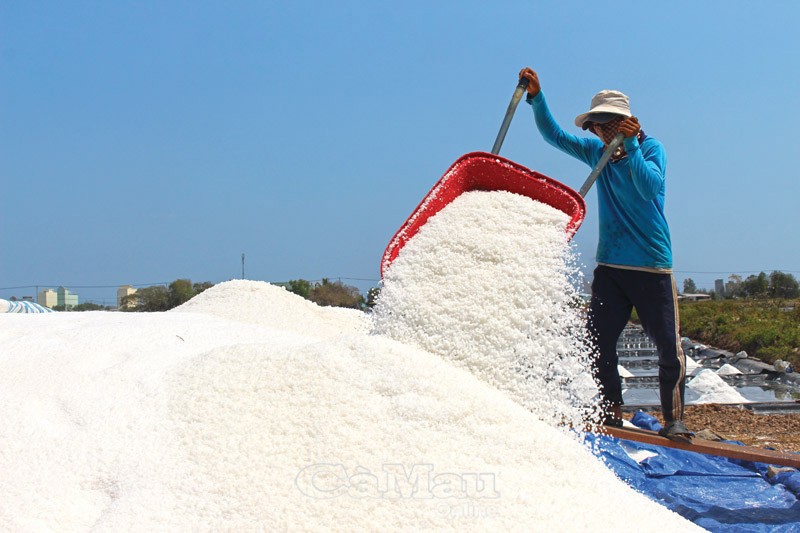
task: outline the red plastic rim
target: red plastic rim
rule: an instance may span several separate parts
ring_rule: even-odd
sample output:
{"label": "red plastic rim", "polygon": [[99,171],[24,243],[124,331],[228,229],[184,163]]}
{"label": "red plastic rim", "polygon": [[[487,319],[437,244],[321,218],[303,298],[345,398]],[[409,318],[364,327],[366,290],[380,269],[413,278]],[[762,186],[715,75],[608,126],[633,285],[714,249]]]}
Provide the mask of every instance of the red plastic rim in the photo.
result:
{"label": "red plastic rim", "polygon": [[500,156],[484,152],[473,152],[464,155],[455,162],[429,192],[392,238],[383,255],[381,266],[381,278],[406,243],[411,239],[428,220],[462,193],[477,190],[489,191],[502,190],[520,194],[554,207],[570,216],[566,229],[569,239],[577,231],[584,219],[586,210],[584,199],[573,189],[555,180]]}

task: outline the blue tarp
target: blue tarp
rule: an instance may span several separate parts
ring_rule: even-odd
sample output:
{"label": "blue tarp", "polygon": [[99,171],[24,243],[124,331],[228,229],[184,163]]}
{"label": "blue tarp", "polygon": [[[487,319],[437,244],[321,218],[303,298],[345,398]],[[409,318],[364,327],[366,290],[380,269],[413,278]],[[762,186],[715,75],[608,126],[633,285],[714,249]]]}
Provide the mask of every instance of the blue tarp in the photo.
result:
{"label": "blue tarp", "polygon": [[[794,469],[771,477],[767,475],[768,465],[730,459],[635,442],[619,440],[608,436],[590,435],[589,439],[595,446],[595,451],[616,474],[634,488],[698,525],[711,531],[766,532],[800,532],[800,502],[797,495],[800,487],[800,472]],[[654,417],[640,412],[632,421],[644,429],[660,429]]]}
{"label": "blue tarp", "polygon": [[0,313],[46,313],[53,312],[53,310],[36,303],[28,301],[11,301],[0,299]]}

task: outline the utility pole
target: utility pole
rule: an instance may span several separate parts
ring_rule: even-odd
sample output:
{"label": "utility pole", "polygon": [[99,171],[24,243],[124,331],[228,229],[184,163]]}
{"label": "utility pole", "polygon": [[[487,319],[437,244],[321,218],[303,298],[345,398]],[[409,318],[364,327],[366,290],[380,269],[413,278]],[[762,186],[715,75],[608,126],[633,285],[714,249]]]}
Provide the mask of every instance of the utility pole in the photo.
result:
{"label": "utility pole", "polygon": [[242,267],[242,278],[240,279],[244,280],[245,278],[245,253],[242,253],[241,255]]}

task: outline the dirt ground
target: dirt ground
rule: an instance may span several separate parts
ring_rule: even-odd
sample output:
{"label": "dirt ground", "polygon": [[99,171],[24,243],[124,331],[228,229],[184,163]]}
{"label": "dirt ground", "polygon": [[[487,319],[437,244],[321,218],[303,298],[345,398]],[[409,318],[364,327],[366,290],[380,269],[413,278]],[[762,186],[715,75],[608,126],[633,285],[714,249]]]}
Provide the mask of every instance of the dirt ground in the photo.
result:
{"label": "dirt ground", "polygon": [[[767,415],[755,414],[751,411],[731,406],[715,405],[686,406],[684,420],[688,428],[696,433],[706,428],[726,439],[740,441],[747,445],[763,448],[767,447],[786,452],[800,452],[800,414],[771,414]],[[663,423],[660,413],[653,413]],[[630,414],[625,416],[630,419]]]}

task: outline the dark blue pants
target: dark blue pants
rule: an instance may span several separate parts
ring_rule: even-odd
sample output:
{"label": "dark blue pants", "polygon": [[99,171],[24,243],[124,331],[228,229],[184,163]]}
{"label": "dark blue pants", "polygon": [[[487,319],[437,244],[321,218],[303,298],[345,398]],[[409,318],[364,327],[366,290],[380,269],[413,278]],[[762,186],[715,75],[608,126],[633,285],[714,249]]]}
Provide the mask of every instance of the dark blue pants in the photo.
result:
{"label": "dark blue pants", "polygon": [[685,357],[681,348],[676,288],[672,274],[666,274],[599,266],[594,271],[588,326],[595,345],[594,360],[594,373],[600,384],[602,397],[610,405],[623,405],[621,382],[618,371],[617,342],[635,307],[645,333],[650,337],[657,347],[659,370],[659,383],[662,412],[666,421],[683,419],[685,380]]}

